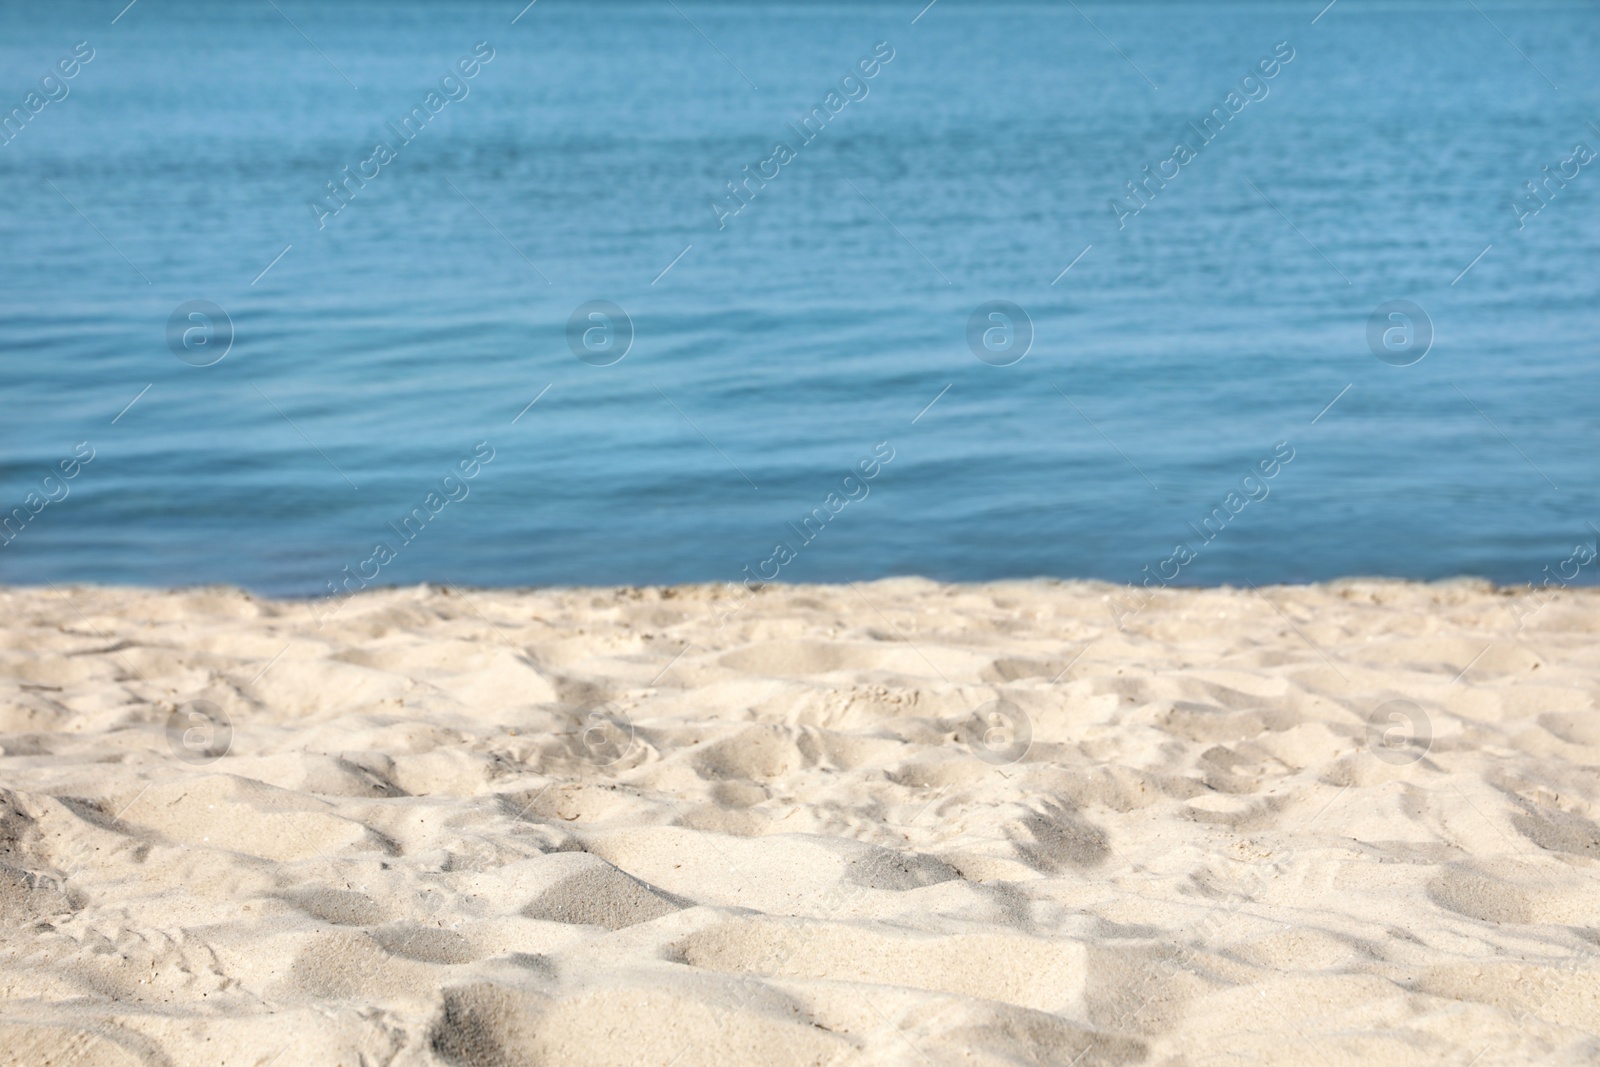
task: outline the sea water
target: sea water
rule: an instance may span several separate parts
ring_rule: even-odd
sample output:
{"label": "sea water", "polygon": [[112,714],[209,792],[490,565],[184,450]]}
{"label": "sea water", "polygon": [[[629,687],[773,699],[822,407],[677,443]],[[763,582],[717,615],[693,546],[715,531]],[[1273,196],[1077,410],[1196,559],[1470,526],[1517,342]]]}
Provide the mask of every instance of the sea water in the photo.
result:
{"label": "sea water", "polygon": [[1054,576],[1182,584],[1302,581],[1357,574],[1588,583],[1600,514],[1595,465],[1600,226],[1600,8],[1584,3],[870,3],[192,3],[8,4],[0,14],[0,389],[0,582],[236,583],[271,593],[315,593],[430,580],[485,585]]}

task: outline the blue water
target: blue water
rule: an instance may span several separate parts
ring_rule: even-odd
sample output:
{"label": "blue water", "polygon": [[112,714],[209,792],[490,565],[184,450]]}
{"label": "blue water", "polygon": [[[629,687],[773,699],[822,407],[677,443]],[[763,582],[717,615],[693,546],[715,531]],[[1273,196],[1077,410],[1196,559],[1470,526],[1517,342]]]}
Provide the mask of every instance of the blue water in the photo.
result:
{"label": "blue water", "polygon": [[[1513,210],[1522,186],[1600,142],[1600,9],[1593,4],[1335,3],[1267,3],[993,4],[962,0],[873,4],[539,3],[255,3],[104,2],[0,8],[0,105],[54,94],[0,146],[0,508],[11,514],[0,582],[236,583],[272,593],[322,593],[357,569],[381,583],[580,584],[737,580],[749,568],[803,582],[915,573],[948,580],[1048,575],[1140,580],[1147,565],[1183,584],[1298,581],[1362,574],[1531,581],[1596,537],[1600,160]],[[1020,362],[977,359],[966,335],[973,310],[992,300],[1024,308],[1034,339]],[[1374,355],[1367,320],[1388,300],[1413,301],[1432,322],[1433,343],[1420,363]],[[586,362],[568,346],[568,316],[590,300],[615,303],[631,321],[632,347],[614,364],[601,319]],[[1134,215],[1123,185],[1171,158],[1180,137],[1199,149]],[[735,215],[725,186],[748,165],[777,172]],[[234,342],[213,366],[227,323],[168,318],[197,299],[224,309]],[[1216,106],[1227,120],[1208,145],[1187,126]],[[336,215],[325,184],[367,167]],[[416,104],[429,120],[408,144],[391,129]],[[827,120],[806,144],[790,126],[815,105]],[[81,40],[94,57],[39,87]],[[1281,41],[1294,57],[1239,87]],[[420,508],[408,542],[389,524]],[[458,70],[482,41],[493,59]],[[844,482],[864,459],[874,478]]]}

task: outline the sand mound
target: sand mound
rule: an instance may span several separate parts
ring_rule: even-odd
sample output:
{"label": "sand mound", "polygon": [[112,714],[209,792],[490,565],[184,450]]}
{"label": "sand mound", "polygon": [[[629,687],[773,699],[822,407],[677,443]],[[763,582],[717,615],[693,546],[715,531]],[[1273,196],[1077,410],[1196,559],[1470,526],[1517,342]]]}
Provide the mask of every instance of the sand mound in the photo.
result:
{"label": "sand mound", "polygon": [[745,602],[710,587],[512,593],[422,588],[361,594],[321,621],[307,603],[260,601],[237,591],[11,590],[5,597],[0,694],[0,1064],[517,1064],[1411,1064],[1594,1063],[1600,1051],[1600,595],[1573,591],[1536,601],[1474,583],[1345,582],[1323,587],[1165,592],[1116,627],[1105,585],[1049,582],[953,586],[897,579],[853,587],[772,587]]}

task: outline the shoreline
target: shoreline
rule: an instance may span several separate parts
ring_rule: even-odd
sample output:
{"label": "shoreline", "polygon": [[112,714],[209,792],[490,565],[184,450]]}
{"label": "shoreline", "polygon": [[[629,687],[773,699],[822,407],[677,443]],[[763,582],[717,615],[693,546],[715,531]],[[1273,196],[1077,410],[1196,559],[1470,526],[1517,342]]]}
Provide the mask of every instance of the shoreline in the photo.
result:
{"label": "shoreline", "polygon": [[[1171,584],[1151,586],[1099,578],[1043,575],[963,580],[947,580],[919,574],[895,574],[876,577],[814,582],[791,582],[783,579],[755,580],[759,589],[844,588],[895,582],[925,583],[958,589],[995,586],[1092,587],[1110,592],[1196,593],[1248,589],[1252,586],[1290,590],[1344,587],[1354,585],[1473,588],[1505,595],[1541,588],[1530,583],[1507,583],[1472,573],[1432,578],[1371,574],[1357,574],[1301,581],[1238,584],[1226,581],[1196,585]],[[378,584],[374,582],[339,599],[422,590],[444,591],[454,587],[469,592],[525,594],[623,590],[656,590],[695,595],[698,591],[745,589],[744,583],[727,579],[699,581],[582,584],[574,583],[487,585],[455,583],[445,579],[426,579],[415,582]],[[66,579],[42,584],[0,583],[0,593],[47,592],[51,590],[116,591],[167,594],[202,592],[237,592],[257,601],[284,603],[313,602],[335,599],[331,594],[282,594],[263,591],[244,583],[218,582],[167,585]],[[1552,587],[1561,592],[1600,591],[1600,576],[1587,585],[1575,579]]]}

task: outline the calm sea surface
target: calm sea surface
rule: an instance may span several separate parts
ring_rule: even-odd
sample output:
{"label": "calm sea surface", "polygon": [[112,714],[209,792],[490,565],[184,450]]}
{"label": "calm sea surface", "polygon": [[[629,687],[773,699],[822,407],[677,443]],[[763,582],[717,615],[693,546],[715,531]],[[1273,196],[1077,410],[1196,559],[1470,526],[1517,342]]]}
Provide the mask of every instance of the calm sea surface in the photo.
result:
{"label": "calm sea surface", "polygon": [[[1042,575],[1256,584],[1363,574],[1532,581],[1597,538],[1600,340],[1600,9],[1592,4],[1334,3],[1032,4],[874,4],[534,3],[194,3],[112,0],[0,8],[0,109],[10,116],[0,154],[0,511],[8,514],[0,582],[236,583],[271,593],[315,593],[358,572],[374,583],[611,584],[771,577],[824,582],[912,573],[953,580]],[[1564,566],[1587,584],[1596,565]]]}

